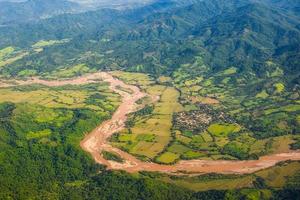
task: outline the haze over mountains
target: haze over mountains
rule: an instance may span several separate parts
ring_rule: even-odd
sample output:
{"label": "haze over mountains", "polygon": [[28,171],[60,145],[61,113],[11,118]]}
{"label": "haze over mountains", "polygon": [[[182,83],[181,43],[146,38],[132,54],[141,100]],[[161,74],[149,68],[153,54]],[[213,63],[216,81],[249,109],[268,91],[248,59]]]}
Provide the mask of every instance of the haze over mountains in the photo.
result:
{"label": "haze over mountains", "polygon": [[99,0],[0,0],[0,24],[23,23],[21,22],[35,21],[40,19],[47,18],[57,15],[65,13],[73,13],[84,12],[90,10],[94,10],[103,8],[126,9],[145,5],[153,0],[146,0],[142,1],[136,0],[119,0],[115,1]]}
{"label": "haze over mountains", "polygon": [[107,0],[69,0],[80,4],[81,4],[89,6],[93,6],[116,7],[123,7],[132,6],[137,4],[141,5],[155,1],[153,0],[113,0],[115,1]]}
{"label": "haze over mountains", "polygon": [[31,21],[35,21],[41,19],[65,13],[70,13],[74,12],[79,11],[80,6],[77,4],[72,2],[61,0],[53,0],[49,1],[41,0],[27,0],[29,1],[15,2],[5,2],[7,1],[0,2],[0,24],[6,24],[19,23]]}

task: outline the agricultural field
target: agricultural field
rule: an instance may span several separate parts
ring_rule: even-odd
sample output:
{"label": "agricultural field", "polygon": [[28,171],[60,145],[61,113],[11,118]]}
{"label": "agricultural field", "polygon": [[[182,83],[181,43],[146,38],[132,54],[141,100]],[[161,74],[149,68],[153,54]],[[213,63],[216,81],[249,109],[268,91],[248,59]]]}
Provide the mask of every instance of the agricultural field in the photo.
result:
{"label": "agricultural field", "polygon": [[11,47],[7,47],[0,50],[0,58],[1,60],[4,59],[13,53],[15,50],[14,48],[10,46]]}
{"label": "agricultural field", "polygon": [[13,47],[10,46],[2,49],[0,49],[0,68],[1,68],[16,61],[21,59],[27,55],[28,55],[28,52],[24,51],[17,50]]}
{"label": "agricultural field", "polygon": [[[227,69],[216,74],[211,74],[210,68],[204,64],[201,57],[197,57],[194,63],[182,65],[179,69],[172,74],[172,79],[171,83],[181,92],[180,102],[186,110],[175,115],[173,130],[176,130],[176,139],[173,143],[178,143],[194,152],[196,151],[201,159],[255,159],[262,155],[289,151],[291,146],[297,141],[299,130],[298,116],[300,112],[299,101],[300,93],[296,90],[288,90],[283,82],[278,82],[278,76],[281,74],[278,68],[270,68],[272,76],[267,83],[262,82],[259,78],[255,77],[248,81],[244,77],[240,77],[237,68],[233,67]],[[255,91],[254,85],[261,85],[259,91]],[[180,152],[181,158],[187,158],[182,154],[186,152]]]}
{"label": "agricultural field", "polygon": [[116,72],[112,74],[121,79],[127,83],[138,85],[149,94],[154,97],[158,96],[159,100],[153,104],[148,105],[143,109],[131,115],[128,120],[126,129],[115,135],[112,139],[114,145],[135,155],[142,159],[149,160],[155,160],[162,163],[170,163],[175,161],[178,157],[177,155],[173,156],[172,152],[166,152],[164,155],[163,152],[172,139],[172,124],[173,114],[183,110],[182,106],[178,102],[179,92],[172,87],[156,84],[151,78],[144,74],[124,73]]}
{"label": "agricultural field", "polygon": [[110,111],[106,114],[112,113],[116,108],[119,103],[119,96],[110,92],[107,84],[103,83],[104,84],[91,84],[83,86],[73,86],[51,87],[51,88],[44,86],[39,85],[21,86],[16,87],[12,88],[0,88],[0,103],[4,102],[21,103],[28,103],[43,106],[49,108],[59,108],[78,109],[82,108],[89,109],[101,112],[105,112]]}
{"label": "agricultural field", "polygon": [[32,45],[32,48],[38,49],[41,48],[54,45],[63,44],[69,42],[69,40],[68,39],[64,39],[62,40],[41,40]]}
{"label": "agricultural field", "polygon": [[[55,139],[57,134],[63,134],[60,130],[68,128],[68,123],[78,123],[77,130],[73,133],[78,135],[73,137],[65,136],[68,141],[78,147],[79,143],[84,133],[98,125],[101,120],[108,119],[118,106],[120,101],[119,96],[110,92],[107,84],[87,84],[89,85],[75,86],[47,87],[39,85],[19,86],[11,88],[4,88],[0,89],[0,104],[4,106],[11,106],[14,108],[12,112],[11,120],[18,123],[12,125],[14,131],[28,141],[36,141],[40,143],[57,146],[59,141]],[[91,119],[90,123],[84,119]]]}
{"label": "agricultural field", "polygon": [[47,78],[70,78],[83,75],[83,74],[91,72],[95,72],[95,70],[91,69],[85,64],[79,64],[70,67],[59,69],[58,71],[54,71],[51,75],[45,76]]}
{"label": "agricultural field", "polygon": [[[134,73],[119,71],[112,71],[111,74],[121,80],[128,84],[132,85],[136,85],[142,88],[143,89],[147,89],[149,86],[154,84],[155,82],[155,80],[147,74],[141,73]],[[150,89],[147,90],[151,91],[156,91],[154,90],[158,88],[154,88]],[[158,91],[158,94],[160,94],[160,91]]]}
{"label": "agricultural field", "polygon": [[[212,160],[227,159],[231,160],[242,159],[256,159],[260,156],[273,153],[288,152],[292,146],[297,146],[298,137],[295,131],[299,130],[298,116],[300,111],[299,103],[295,100],[286,100],[288,94],[284,88],[284,84],[274,81],[273,90],[263,89],[249,97],[242,89],[247,86],[241,86],[241,90],[238,94],[232,83],[244,85],[242,78],[237,77],[238,69],[233,67],[218,73],[212,77],[206,78],[204,73],[208,68],[203,63],[199,56],[193,64],[184,65],[173,73],[172,77],[162,76],[155,78],[145,74],[122,72],[113,72],[114,75],[127,83],[137,85],[150,95],[160,96],[160,100],[149,106],[148,112],[135,113],[130,118],[127,129],[122,131],[112,138],[114,145],[135,155],[141,159],[150,160],[160,163],[171,164],[181,159],[205,159]],[[190,73],[194,68],[198,70],[194,73]],[[260,81],[254,79],[255,84]],[[176,91],[181,92],[176,95]],[[170,101],[176,99],[178,101]]]}
{"label": "agricultural field", "polygon": [[[41,75],[38,68],[32,69],[34,68],[24,67],[24,60],[28,65],[32,64],[32,61],[26,61],[27,58],[31,56],[34,57],[39,57],[44,50],[51,47],[65,44],[65,43],[69,42],[69,39],[64,39],[60,40],[41,40],[26,48],[23,48],[10,46],[0,49],[0,72],[2,76],[9,77],[13,76],[24,77],[28,77],[36,75]],[[50,73],[56,75],[63,77],[71,77],[71,75],[78,75],[78,71],[81,73],[86,73],[87,69],[81,69],[83,68],[76,65],[73,68],[75,69],[69,69],[64,73],[59,73],[57,70]],[[49,73],[43,73],[43,76],[47,78],[50,76]]]}

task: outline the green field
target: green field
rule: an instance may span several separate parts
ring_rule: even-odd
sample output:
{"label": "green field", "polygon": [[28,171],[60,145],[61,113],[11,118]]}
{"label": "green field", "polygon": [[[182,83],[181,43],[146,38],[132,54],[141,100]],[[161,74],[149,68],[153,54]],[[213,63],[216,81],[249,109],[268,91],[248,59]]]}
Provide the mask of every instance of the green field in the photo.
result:
{"label": "green field", "polygon": [[174,163],[179,157],[180,156],[174,153],[168,152],[167,152],[165,153],[164,153],[157,158],[156,160],[161,163],[168,164]]}
{"label": "green field", "polygon": [[0,49],[0,68],[13,63],[16,61],[17,61],[28,55],[28,52],[24,51],[15,51],[17,50],[13,47],[10,46],[3,49]]}
{"label": "green field", "polygon": [[[223,71],[217,75],[218,79],[213,77],[205,79],[196,72],[192,74],[187,70],[191,67],[202,62],[200,56],[193,65],[184,65],[178,71],[174,73],[172,78],[163,76],[157,77],[157,84],[155,84],[152,77],[140,73],[112,72],[116,77],[120,78],[127,83],[137,85],[150,95],[160,96],[160,100],[154,104],[153,110],[149,113],[130,117],[130,126],[125,130],[120,132],[116,137],[114,141],[114,145],[123,149],[146,160],[153,160],[162,163],[171,163],[180,159],[256,159],[260,156],[270,153],[277,153],[289,151],[290,145],[296,142],[290,136],[292,129],[288,127],[294,126],[292,115],[287,113],[299,112],[298,104],[291,104],[273,108],[267,106],[270,98],[274,95],[278,99],[278,92],[285,93],[285,91],[282,84],[274,83],[279,89],[274,90],[273,95],[271,90],[264,89],[256,93],[250,98],[246,98],[242,92],[240,96],[232,96],[231,77],[238,73],[237,68],[233,67]],[[203,131],[178,129],[174,126],[172,117],[175,113],[182,112],[191,113],[200,109],[198,106],[199,103],[208,107],[211,111],[206,111],[207,116],[212,116],[212,120]],[[248,128],[250,113],[245,108],[254,110],[256,117],[251,123],[259,124],[263,133],[255,132]],[[266,101],[265,108],[256,111],[261,101]],[[266,130],[274,130],[273,136]],[[167,84],[176,87],[177,91],[173,88],[165,85]],[[216,86],[220,78],[221,87]],[[221,110],[226,110],[225,114]],[[282,135],[288,135],[286,136],[276,137]],[[227,92],[224,87],[228,88]],[[245,119],[249,120],[244,122]]]}
{"label": "green field", "polygon": [[[175,101],[178,97],[178,93],[173,89],[164,87],[152,86],[146,89],[150,93],[154,95],[160,95],[161,97],[160,101],[154,105],[153,111],[147,115],[141,116],[137,116],[132,119],[134,124],[129,129],[122,132],[119,137],[119,141],[122,142],[114,145],[120,146],[126,149],[131,153],[137,155],[145,156],[150,159],[152,159],[161,152],[170,141],[171,137],[172,115],[174,111],[180,109],[180,105]],[[131,135],[130,140],[125,142],[122,135],[125,134],[126,135],[129,131]]]}
{"label": "green field", "polygon": [[207,130],[209,130],[207,131],[213,135],[213,136],[218,137],[225,137],[232,133],[239,132],[241,128],[237,125],[233,124],[213,124],[209,126]]}
{"label": "green field", "polygon": [[14,47],[9,46],[9,47],[4,48],[0,50],[0,60],[1,60],[6,57],[13,53],[15,51]]}
{"label": "green field", "polygon": [[44,129],[46,130],[42,130],[37,132],[29,132],[26,136],[26,137],[28,140],[33,139],[41,138],[46,137],[50,135],[51,135],[51,130],[49,129]]}
{"label": "green field", "polygon": [[68,39],[63,39],[65,40],[41,40],[31,46],[34,48],[40,48],[54,45],[61,44],[65,43],[69,41]]}
{"label": "green field", "polygon": [[[171,139],[172,117],[174,112],[180,111],[183,109],[177,101],[179,97],[179,93],[174,88],[161,85],[155,85],[151,78],[146,75],[133,73],[127,73],[115,72],[112,74],[128,83],[138,85],[142,88],[149,94],[155,96],[159,96],[160,100],[154,104],[152,109],[143,110],[132,115],[129,119],[131,125],[128,125],[126,130],[120,132],[114,142],[114,145],[123,149],[135,155],[137,155],[146,159],[153,159],[164,150],[169,143]],[[165,158],[159,161],[164,162]],[[170,161],[166,161],[167,164]]]}
{"label": "green field", "polygon": [[79,65],[72,66],[65,68],[63,68],[58,71],[53,72],[49,77],[52,78],[56,77],[61,78],[69,78],[77,76],[80,76],[86,73],[91,72],[95,72],[94,70],[90,69],[87,65],[83,64],[77,64]]}
{"label": "green field", "polygon": [[107,84],[91,84],[84,86],[67,86],[52,88],[37,85],[33,86],[26,86],[15,88],[0,89],[0,102],[27,103],[35,104],[51,108],[68,108],[72,109],[79,108],[85,108],[94,110],[99,111],[103,111],[108,110],[111,112],[116,109],[119,101],[119,96],[110,92],[108,88]]}

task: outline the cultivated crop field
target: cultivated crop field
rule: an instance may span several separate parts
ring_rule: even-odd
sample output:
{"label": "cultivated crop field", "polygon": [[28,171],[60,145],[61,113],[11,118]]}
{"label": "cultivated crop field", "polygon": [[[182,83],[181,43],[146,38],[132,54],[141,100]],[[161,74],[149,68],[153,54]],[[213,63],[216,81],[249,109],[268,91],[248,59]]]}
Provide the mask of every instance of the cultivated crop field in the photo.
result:
{"label": "cultivated crop field", "polygon": [[[23,140],[28,141],[32,141],[43,144],[48,144],[52,146],[60,145],[62,135],[64,135],[64,140],[68,140],[73,144],[78,147],[84,133],[94,128],[101,120],[108,119],[118,106],[120,101],[119,96],[110,92],[107,84],[91,84],[79,86],[48,87],[40,85],[17,86],[10,88],[0,88],[0,105],[5,109],[12,108],[10,120],[12,124],[12,128],[20,138],[20,146]],[[67,130],[72,123],[76,131]]]}
{"label": "cultivated crop field", "polygon": [[28,52],[17,50],[13,47],[10,46],[2,49],[0,49],[0,68],[1,68],[16,61],[21,59],[25,56],[28,55]]}
{"label": "cultivated crop field", "polygon": [[95,84],[91,84],[83,86],[65,86],[53,88],[53,87],[50,88],[45,86],[37,85],[24,86],[20,86],[13,88],[0,88],[0,102],[25,103],[35,104],[46,107],[53,108],[67,108],[71,109],[80,108],[84,108],[93,110],[98,111],[108,111],[112,112],[118,104],[119,99],[118,95],[111,93],[109,89],[108,90],[108,85],[104,83],[103,85]]}
{"label": "cultivated crop field", "polygon": [[[234,76],[239,72],[233,67],[218,73],[214,77],[206,78],[201,70],[207,70],[200,56],[193,64],[184,65],[171,77],[161,76],[157,78],[138,73],[118,72],[112,74],[128,83],[137,85],[150,95],[159,96],[161,100],[149,105],[149,109],[145,112],[137,113],[131,116],[127,129],[117,134],[112,140],[115,145],[137,156],[141,159],[150,160],[160,163],[171,164],[181,159],[197,159],[214,160],[225,159],[229,160],[244,159],[256,159],[260,156],[273,153],[288,152],[293,144],[298,141],[298,136],[293,134],[299,129],[297,114],[300,108],[297,100],[286,100],[286,96],[296,94],[286,93],[283,84],[275,81],[273,91],[262,90],[250,96],[246,95],[242,89],[238,94],[233,85]],[[243,81],[241,77],[238,81],[243,86]],[[196,67],[197,71],[190,73]],[[260,81],[254,79],[255,84]],[[265,131],[271,128],[271,132]],[[203,75],[198,76],[199,72]]]}
{"label": "cultivated crop field", "polygon": [[[160,155],[172,139],[172,117],[174,112],[180,111],[183,109],[179,103],[178,105],[179,92],[173,88],[162,85],[154,84],[150,77],[144,74],[134,74],[116,72],[112,74],[126,82],[140,86],[149,94],[153,97],[159,97],[159,100],[134,114],[130,117],[127,124],[127,128],[119,133],[113,138],[113,144],[145,160],[157,160],[158,162],[167,163],[172,162],[177,159],[170,158],[170,154]],[[179,156],[175,155],[176,158]]]}

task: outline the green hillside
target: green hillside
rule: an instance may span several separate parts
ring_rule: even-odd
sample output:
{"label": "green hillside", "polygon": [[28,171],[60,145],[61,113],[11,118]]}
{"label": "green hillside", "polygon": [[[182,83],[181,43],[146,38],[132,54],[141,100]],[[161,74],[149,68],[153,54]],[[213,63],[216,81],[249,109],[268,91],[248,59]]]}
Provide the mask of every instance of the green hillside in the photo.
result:
{"label": "green hillside", "polygon": [[[295,0],[158,0],[143,6],[135,6],[125,9],[115,9],[107,8],[77,13],[78,4],[65,1],[44,2],[30,0],[21,4],[0,2],[0,81],[0,85],[34,77],[50,80],[68,79],[99,71],[109,71],[115,77],[128,84],[138,86],[142,91],[160,99],[156,101],[146,98],[137,101],[139,105],[148,105],[139,111],[129,114],[125,128],[109,138],[111,144],[145,162],[171,165],[196,159],[211,160],[256,160],[265,155],[289,152],[300,148],[300,2]],[[184,176],[148,172],[132,173],[107,170],[104,166],[96,164],[89,155],[82,150],[79,145],[84,136],[100,124],[110,118],[121,102],[120,96],[112,92],[106,83],[52,87],[37,85],[18,86],[0,89],[0,199],[167,199],[299,199],[300,162],[284,162],[270,168],[250,174],[238,175],[209,174],[190,176],[183,171]],[[123,163],[123,159],[113,152],[104,151],[98,153],[108,159]],[[131,93],[125,87],[124,92]]]}

